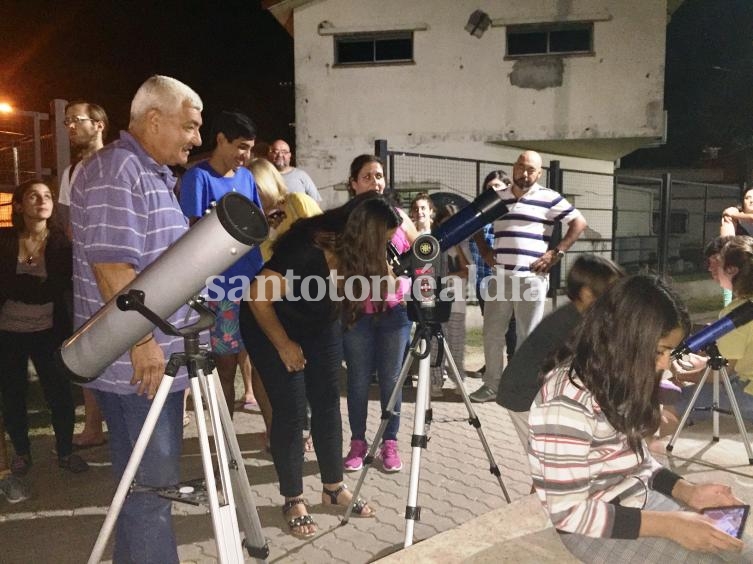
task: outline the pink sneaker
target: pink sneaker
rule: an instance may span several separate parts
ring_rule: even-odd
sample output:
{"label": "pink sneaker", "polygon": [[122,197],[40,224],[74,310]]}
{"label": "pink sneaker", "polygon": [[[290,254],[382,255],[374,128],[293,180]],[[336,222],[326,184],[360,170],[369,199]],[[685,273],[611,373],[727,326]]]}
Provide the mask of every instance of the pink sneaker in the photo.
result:
{"label": "pink sneaker", "polygon": [[396,472],[402,470],[402,463],[398,452],[396,440],[384,440],[381,447],[380,456],[383,462],[383,469],[387,472]]}
{"label": "pink sneaker", "polygon": [[362,469],[363,465],[363,460],[368,451],[368,444],[363,440],[353,439],[351,443],[350,449],[344,461],[344,471],[357,471]]}

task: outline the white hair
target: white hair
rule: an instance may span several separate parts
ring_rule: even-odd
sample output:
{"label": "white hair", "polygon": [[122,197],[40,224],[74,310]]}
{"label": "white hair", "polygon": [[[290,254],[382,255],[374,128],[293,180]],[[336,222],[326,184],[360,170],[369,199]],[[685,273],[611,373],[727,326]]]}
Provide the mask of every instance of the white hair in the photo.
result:
{"label": "white hair", "polygon": [[140,86],[133,98],[130,111],[130,121],[131,125],[143,118],[149,110],[156,109],[166,113],[173,113],[179,109],[182,104],[186,102],[196,109],[202,112],[203,106],[202,100],[196,92],[185,84],[173,78],[162,75],[153,75]]}

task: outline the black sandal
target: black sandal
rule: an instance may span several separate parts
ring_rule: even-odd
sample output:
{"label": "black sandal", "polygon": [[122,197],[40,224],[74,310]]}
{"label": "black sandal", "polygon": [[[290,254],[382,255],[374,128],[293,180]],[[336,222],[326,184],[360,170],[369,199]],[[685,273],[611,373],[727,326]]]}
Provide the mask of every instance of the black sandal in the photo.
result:
{"label": "black sandal", "polygon": [[[374,517],[376,511],[371,507],[370,507],[366,501],[359,497],[353,501],[353,513],[357,516],[367,518]],[[330,498],[330,503],[324,505],[330,505],[342,507],[347,507],[337,503],[337,499],[342,492],[348,489],[346,484],[342,483],[336,490],[329,490],[323,487],[322,493]],[[369,514],[364,514],[364,509],[368,506],[370,510]]]}
{"label": "black sandal", "polygon": [[[306,533],[302,532],[300,528],[304,526],[312,525],[316,528],[316,523],[310,514],[300,515],[287,521],[290,533],[294,536],[301,539],[307,539],[313,537],[317,531]],[[284,503],[282,510],[284,517],[294,506],[302,504],[308,509],[308,504],[304,499],[299,497],[290,500]],[[299,529],[298,532],[294,529]]]}

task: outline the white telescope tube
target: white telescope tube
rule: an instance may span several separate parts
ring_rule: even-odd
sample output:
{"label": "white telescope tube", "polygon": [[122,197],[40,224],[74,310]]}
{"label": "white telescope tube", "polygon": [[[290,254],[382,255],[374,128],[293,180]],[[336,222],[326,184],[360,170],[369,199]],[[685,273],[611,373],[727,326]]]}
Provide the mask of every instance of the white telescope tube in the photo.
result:
{"label": "white telescope tube", "polygon": [[[203,217],[157,259],[141,272],[118,296],[134,288],[145,293],[144,305],[165,320],[204,288],[208,277],[220,274],[253,248],[267,238],[269,229],[263,214],[248,198],[236,193],[229,193],[219,201],[215,209]],[[137,311],[123,311],[116,305],[116,295],[70,337],[56,353],[56,361],[70,379],[82,383],[96,379],[104,369],[115,361],[156,326]]]}

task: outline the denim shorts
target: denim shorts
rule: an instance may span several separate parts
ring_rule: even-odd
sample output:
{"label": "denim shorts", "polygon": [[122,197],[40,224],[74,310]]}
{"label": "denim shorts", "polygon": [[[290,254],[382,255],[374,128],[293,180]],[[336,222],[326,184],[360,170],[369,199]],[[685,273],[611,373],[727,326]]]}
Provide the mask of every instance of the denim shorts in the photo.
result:
{"label": "denim shorts", "polygon": [[208,301],[207,306],[216,314],[216,319],[215,323],[210,331],[210,339],[212,351],[218,355],[236,354],[244,350],[240,333],[239,316],[241,302],[224,299],[219,301]]}

